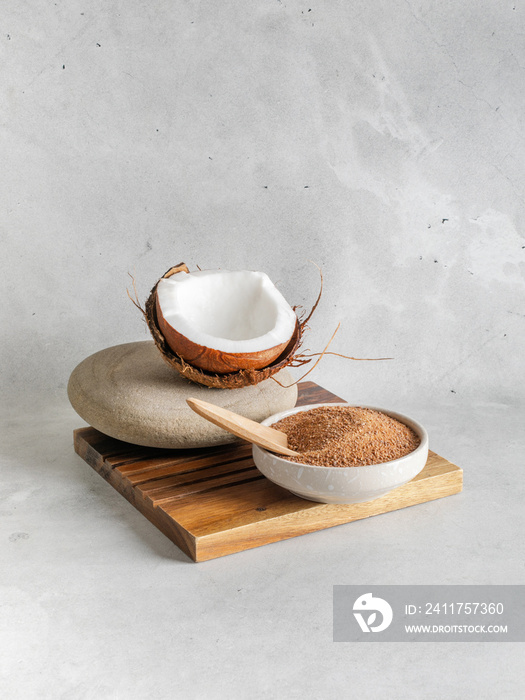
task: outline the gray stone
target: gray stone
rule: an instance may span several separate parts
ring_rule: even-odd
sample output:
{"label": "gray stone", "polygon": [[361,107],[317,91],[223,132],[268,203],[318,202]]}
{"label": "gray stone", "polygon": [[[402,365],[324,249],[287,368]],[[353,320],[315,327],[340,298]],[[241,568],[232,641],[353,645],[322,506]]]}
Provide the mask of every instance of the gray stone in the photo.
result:
{"label": "gray stone", "polygon": [[[257,421],[294,406],[297,399],[297,386],[283,388],[271,378],[256,385],[233,390],[208,388],[188,381],[165,363],[152,341],[122,344],[105,349],[90,356],[78,365],[72,373],[68,385],[68,395],[73,408],[90,425],[109,436],[138,445],[166,448],[187,448],[225,444],[237,440],[233,436],[194,413],[186,403],[186,398],[193,397],[202,399],[231,410]],[[289,386],[294,379],[286,369],[276,375],[280,383]]]}

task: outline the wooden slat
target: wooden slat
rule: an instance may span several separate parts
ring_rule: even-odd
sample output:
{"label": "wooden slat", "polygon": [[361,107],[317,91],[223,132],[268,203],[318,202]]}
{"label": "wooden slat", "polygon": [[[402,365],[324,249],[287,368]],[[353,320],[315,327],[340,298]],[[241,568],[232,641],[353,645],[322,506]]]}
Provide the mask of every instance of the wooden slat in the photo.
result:
{"label": "wooden slat", "polygon": [[427,479],[434,476],[439,476],[453,470],[454,466],[457,471],[459,468],[435,453],[429,450],[428,458],[424,470],[414,477],[413,481],[417,481],[421,479]]}
{"label": "wooden slat", "polygon": [[286,501],[289,508],[308,508],[312,506],[312,502],[298,498],[286,490],[269,481],[261,475],[261,479],[255,483],[249,485],[243,484],[235,484],[226,489],[213,490],[195,495],[191,500],[167,504],[163,508],[167,514],[178,522],[196,537],[202,534],[202,527],[206,533],[209,528],[224,529],[224,522],[228,523],[226,530],[238,517],[242,523],[247,519],[258,521],[268,518],[277,504]]}
{"label": "wooden slat", "polygon": [[301,406],[312,404],[325,403],[344,402],[343,399],[321,387],[315,383],[310,381],[299,383],[299,391],[297,403],[296,405]]}
{"label": "wooden slat", "polygon": [[[230,483],[237,480],[244,480],[246,472],[255,471],[260,474],[251,459],[246,459],[240,461],[224,464],[218,467],[214,466],[158,479],[154,479],[137,486],[137,491],[154,502],[169,498],[171,493],[175,497],[179,494],[179,487],[193,486],[192,493],[207,490],[221,483]],[[228,479],[224,480],[227,475]]]}
{"label": "wooden slat", "polygon": [[[241,443],[209,448],[185,450],[163,450],[134,446],[106,436],[91,428],[83,428],[73,432],[76,452],[194,561],[202,561],[307,533],[451,495],[462,490],[462,470],[431,451],[424,470],[409,483],[372,502],[348,505],[331,505],[314,503],[297,497],[266,479],[256,468],[251,457],[251,446]],[[339,402],[340,398],[311,382],[303,382],[299,387],[298,404]]]}
{"label": "wooden slat", "polygon": [[235,452],[229,459],[227,454],[222,456],[215,461],[208,457],[204,459],[198,459],[187,461],[182,461],[176,460],[175,463],[166,463],[154,469],[146,469],[136,473],[128,473],[124,476],[134,485],[139,485],[144,483],[179,474],[193,473],[198,474],[202,471],[207,469],[233,465],[244,462],[248,459],[251,459],[251,455],[239,455]]}
{"label": "wooden slat", "polygon": [[135,475],[141,474],[168,465],[187,464],[196,469],[205,464],[218,464],[224,461],[230,461],[233,459],[246,457],[251,455],[251,445],[245,444],[240,445],[231,445],[223,446],[221,449],[215,448],[208,453],[203,450],[184,451],[187,455],[180,456],[181,450],[166,450],[164,454],[158,457],[149,459],[145,458],[137,460],[131,463],[116,467],[121,474],[129,478]]}
{"label": "wooden slat", "polygon": [[162,510],[167,513],[166,507],[178,502],[181,499],[198,494],[205,493],[203,494],[215,493],[227,488],[229,492],[231,485],[251,488],[253,482],[264,479],[263,475],[255,467],[242,472],[236,472],[220,476],[214,479],[210,479],[196,483],[194,482],[177,486],[160,493],[149,494],[145,498],[152,503],[154,507]]}

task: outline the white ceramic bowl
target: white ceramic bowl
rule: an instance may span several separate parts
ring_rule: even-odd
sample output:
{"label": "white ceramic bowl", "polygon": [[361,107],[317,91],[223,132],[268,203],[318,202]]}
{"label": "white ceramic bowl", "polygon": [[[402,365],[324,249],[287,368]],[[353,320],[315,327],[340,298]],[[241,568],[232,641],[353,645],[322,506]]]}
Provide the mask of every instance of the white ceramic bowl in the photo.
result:
{"label": "white ceramic bowl", "polygon": [[[305,499],[323,503],[344,504],[364,502],[373,500],[382,496],[413,479],[425,466],[428,455],[428,434],[424,427],[413,419],[398,413],[380,408],[365,406],[384,413],[412,428],[421,440],[420,445],[412,452],[401,458],[391,461],[373,465],[350,467],[337,467],[315,466],[293,462],[253,444],[253,459],[259,470],[270,480],[280,486]],[[262,421],[262,425],[271,425],[281,419],[293,414],[322,406],[349,406],[346,403],[300,406],[274,415]]]}

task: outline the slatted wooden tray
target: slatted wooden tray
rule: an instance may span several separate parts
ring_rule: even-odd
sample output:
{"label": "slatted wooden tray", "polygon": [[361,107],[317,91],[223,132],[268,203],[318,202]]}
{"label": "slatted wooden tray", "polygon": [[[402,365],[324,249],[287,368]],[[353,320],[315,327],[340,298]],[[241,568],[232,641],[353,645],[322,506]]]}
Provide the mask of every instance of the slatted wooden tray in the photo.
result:
{"label": "slatted wooden tray", "polygon": [[[432,500],[460,492],[462,488],[462,470],[431,451],[425,469],[409,483],[372,502],[347,505],[319,504],[301,499],[269,481],[256,468],[251,457],[251,445],[243,444],[186,450],[168,450],[139,447],[106,436],[91,427],[74,430],[75,451],[107,481],[194,561],[202,561]],[[299,384],[299,404],[338,402],[340,398],[311,382]]]}

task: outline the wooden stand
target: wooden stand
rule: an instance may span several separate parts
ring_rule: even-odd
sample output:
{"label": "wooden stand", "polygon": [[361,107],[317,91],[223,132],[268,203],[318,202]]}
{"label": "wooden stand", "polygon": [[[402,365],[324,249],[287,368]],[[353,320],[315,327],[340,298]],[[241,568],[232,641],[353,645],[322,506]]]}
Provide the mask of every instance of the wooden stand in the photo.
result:
{"label": "wooden stand", "polygon": [[[462,490],[462,470],[431,451],[425,469],[409,483],[372,502],[347,505],[327,505],[304,500],[267,480],[254,465],[249,443],[187,450],[167,450],[142,447],[119,441],[104,435],[92,428],[74,430],[74,450],[107,481],[194,561],[202,561],[394,510],[455,494]],[[299,384],[299,405],[342,401],[338,397],[311,382]]]}

